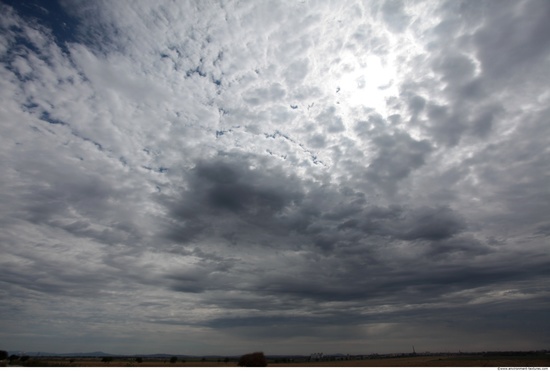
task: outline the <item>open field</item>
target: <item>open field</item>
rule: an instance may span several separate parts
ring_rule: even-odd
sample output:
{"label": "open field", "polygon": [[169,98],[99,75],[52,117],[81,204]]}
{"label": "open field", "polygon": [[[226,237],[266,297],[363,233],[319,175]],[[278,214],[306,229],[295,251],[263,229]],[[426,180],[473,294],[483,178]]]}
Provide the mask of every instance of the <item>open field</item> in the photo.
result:
{"label": "open field", "polygon": [[[535,354],[515,356],[493,355],[462,355],[405,357],[331,361],[277,363],[270,359],[269,367],[550,367],[550,354]],[[140,364],[133,359],[116,358],[109,362],[102,362],[100,358],[77,358],[49,357],[37,357],[26,362],[25,366],[85,367],[208,367],[238,367],[235,359],[225,362],[221,360],[208,360],[192,359],[184,361],[178,360],[175,364],[163,359],[145,359]]]}
{"label": "open field", "polygon": [[479,356],[475,357],[469,356],[420,356],[418,357],[384,358],[376,359],[320,362],[295,363],[291,364],[274,364],[271,366],[283,367],[287,366],[292,367],[520,367],[524,366],[537,367],[550,367],[550,356],[542,357],[483,357]]}
{"label": "open field", "polygon": [[181,359],[172,364],[169,360],[159,359],[155,359],[145,360],[141,363],[137,362],[133,359],[116,358],[109,362],[104,362],[99,358],[75,358],[53,357],[37,357],[21,365],[31,367],[74,367],[237,367],[237,361],[228,362],[207,360],[208,361],[192,360],[183,362]]}

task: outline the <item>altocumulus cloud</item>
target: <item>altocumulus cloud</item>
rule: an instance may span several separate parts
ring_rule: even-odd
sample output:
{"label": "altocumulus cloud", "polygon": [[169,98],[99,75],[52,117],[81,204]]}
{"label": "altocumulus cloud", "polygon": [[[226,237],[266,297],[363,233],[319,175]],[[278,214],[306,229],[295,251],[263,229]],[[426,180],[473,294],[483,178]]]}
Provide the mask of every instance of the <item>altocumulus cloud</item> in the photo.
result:
{"label": "altocumulus cloud", "polygon": [[0,5],[0,109],[1,207],[0,336],[4,348],[59,352],[100,350],[123,353],[153,352],[238,354],[259,348],[268,353],[348,352],[353,353],[409,351],[411,346],[430,351],[540,349],[550,344],[548,222],[550,211],[550,97],[547,73],[550,66],[549,1],[429,1],[321,2],[267,1],[259,2],[71,1],[51,2],[6,2]]}

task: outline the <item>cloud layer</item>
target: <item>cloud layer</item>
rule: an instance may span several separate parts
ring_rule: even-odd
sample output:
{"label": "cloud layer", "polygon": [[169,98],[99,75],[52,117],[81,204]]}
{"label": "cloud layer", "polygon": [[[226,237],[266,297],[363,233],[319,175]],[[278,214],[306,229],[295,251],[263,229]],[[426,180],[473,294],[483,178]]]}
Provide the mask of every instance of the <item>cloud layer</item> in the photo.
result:
{"label": "cloud layer", "polygon": [[0,245],[2,250],[0,337],[9,349],[48,351],[168,352],[237,354],[254,350],[276,353],[342,352],[353,353],[409,351],[411,345],[430,351],[537,349],[548,346],[550,198],[549,96],[547,72],[550,62],[549,25],[550,5],[547,1],[419,2],[223,2],[67,1],[54,5],[29,2],[0,4],[1,179]]}

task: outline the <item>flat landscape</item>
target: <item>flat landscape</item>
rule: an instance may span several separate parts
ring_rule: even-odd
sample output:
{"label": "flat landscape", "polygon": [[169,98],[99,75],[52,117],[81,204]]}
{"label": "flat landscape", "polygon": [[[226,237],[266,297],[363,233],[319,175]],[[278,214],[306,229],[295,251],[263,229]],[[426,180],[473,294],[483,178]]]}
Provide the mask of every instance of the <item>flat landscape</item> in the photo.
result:
{"label": "flat landscape", "polygon": [[288,364],[277,364],[271,365],[281,367],[287,366],[294,367],[521,367],[525,366],[530,367],[550,367],[550,357],[545,358],[527,357],[522,358],[518,357],[469,357],[453,356],[435,357],[428,356],[426,357],[415,357],[393,358],[343,361],[315,362]]}
{"label": "flat landscape", "polygon": [[[550,367],[550,354],[535,354],[514,356],[492,355],[464,355],[430,356],[400,357],[390,358],[391,357],[357,360],[322,361],[308,362],[279,362],[270,359],[268,367],[546,367]],[[226,361],[222,360],[179,360],[172,364],[168,360],[158,359],[144,360],[140,364],[133,359],[127,358],[114,359],[109,362],[104,362],[99,358],[78,358],[38,357],[28,361],[27,366],[83,367],[208,367],[237,367],[237,360]]]}

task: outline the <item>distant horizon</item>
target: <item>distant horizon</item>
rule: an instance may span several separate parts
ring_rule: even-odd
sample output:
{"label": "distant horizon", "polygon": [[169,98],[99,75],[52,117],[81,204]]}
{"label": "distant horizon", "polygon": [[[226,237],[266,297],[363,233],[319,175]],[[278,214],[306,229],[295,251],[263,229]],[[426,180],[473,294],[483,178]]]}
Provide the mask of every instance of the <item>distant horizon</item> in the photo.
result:
{"label": "distant horizon", "polygon": [[514,350],[508,349],[506,350],[467,351],[440,351],[402,352],[374,353],[357,353],[327,352],[295,353],[267,353],[260,350],[249,351],[237,354],[211,354],[207,353],[203,354],[165,353],[164,352],[146,353],[112,353],[100,351],[82,352],[60,352],[16,351],[6,351],[10,354],[25,355],[31,354],[36,357],[41,356],[88,356],[92,357],[111,356],[129,357],[136,356],[164,357],[167,356],[204,357],[228,357],[237,358],[244,354],[256,352],[262,352],[268,357],[279,357],[292,356],[307,357],[312,354],[321,353],[325,356],[380,356],[403,355],[450,354],[468,354],[491,353],[539,353],[543,352],[548,353],[549,349]]}
{"label": "distant horizon", "polygon": [[244,352],[237,354],[217,354],[212,353],[196,354],[172,353],[159,352],[131,353],[112,353],[100,351],[82,352],[52,352],[28,351],[8,350],[8,354],[27,355],[31,355],[37,357],[42,355],[47,356],[80,356],[85,357],[118,356],[122,357],[143,356],[159,357],[168,356],[203,357],[239,357],[244,354],[256,352],[263,352],[266,356],[277,357],[294,356],[307,357],[313,354],[323,354],[323,356],[370,356],[377,355],[381,356],[400,355],[447,354],[463,354],[496,353],[548,353],[550,349],[540,348],[541,349],[519,350],[510,349],[500,350],[461,351],[463,350],[451,351],[435,351],[423,350],[425,351],[395,352],[379,353],[375,352],[371,353],[367,352],[361,353],[356,352],[352,353],[348,352],[321,352],[299,353],[270,353],[257,349]]}

